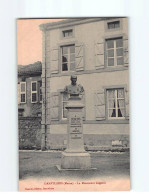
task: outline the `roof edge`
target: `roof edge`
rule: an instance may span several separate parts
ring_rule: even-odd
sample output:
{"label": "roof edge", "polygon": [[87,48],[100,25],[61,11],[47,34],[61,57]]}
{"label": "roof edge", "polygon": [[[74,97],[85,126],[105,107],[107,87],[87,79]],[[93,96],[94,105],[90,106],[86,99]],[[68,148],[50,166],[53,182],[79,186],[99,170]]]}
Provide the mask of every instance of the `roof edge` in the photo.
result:
{"label": "roof edge", "polygon": [[65,27],[69,26],[78,25],[84,23],[94,22],[102,20],[112,19],[117,18],[123,18],[121,17],[85,17],[83,18],[73,18],[60,21],[56,22],[44,23],[39,25],[40,30],[44,31],[46,30],[50,30],[52,29]]}
{"label": "roof edge", "polygon": [[18,65],[18,76],[22,76],[37,75],[41,75],[42,73],[42,65],[41,61],[38,61],[33,64],[25,65]]}

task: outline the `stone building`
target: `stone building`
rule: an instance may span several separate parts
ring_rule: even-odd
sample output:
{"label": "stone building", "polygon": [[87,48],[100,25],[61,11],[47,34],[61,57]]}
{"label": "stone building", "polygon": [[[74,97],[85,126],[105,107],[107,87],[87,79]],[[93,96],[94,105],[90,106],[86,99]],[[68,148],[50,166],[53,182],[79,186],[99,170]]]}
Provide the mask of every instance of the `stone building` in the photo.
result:
{"label": "stone building", "polygon": [[41,62],[36,62],[36,63],[24,66],[19,65],[18,68],[18,117],[19,137],[19,148],[22,149],[33,149],[40,148],[41,142],[41,130],[40,132],[41,127],[41,123],[42,93],[42,85],[41,78],[42,66]]}
{"label": "stone building", "polygon": [[42,136],[41,149],[62,149],[66,147],[67,139],[67,111],[65,108],[68,98],[64,92],[64,87],[70,83],[70,76],[73,74],[77,75],[78,80],[77,82],[84,86],[85,93],[81,96],[85,106],[83,113],[84,142],[85,148],[89,150],[103,150],[129,148],[129,77],[128,46],[128,19],[123,17],[117,18],[91,18],[69,19],[58,22],[44,24],[40,25],[43,37],[42,46],[43,53],[42,66],[42,84],[43,96],[42,115],[41,130]]}

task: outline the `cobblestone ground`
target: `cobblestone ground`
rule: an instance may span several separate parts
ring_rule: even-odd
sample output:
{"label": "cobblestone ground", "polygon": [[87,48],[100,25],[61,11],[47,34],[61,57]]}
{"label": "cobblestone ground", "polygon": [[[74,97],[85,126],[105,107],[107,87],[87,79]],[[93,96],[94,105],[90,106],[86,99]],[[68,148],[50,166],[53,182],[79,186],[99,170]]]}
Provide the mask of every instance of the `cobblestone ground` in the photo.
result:
{"label": "cobblestone ground", "polygon": [[56,165],[60,165],[61,159],[61,152],[53,152],[45,151],[47,152],[39,151],[20,151],[19,154],[19,174],[20,180],[24,179],[33,178],[51,177],[58,178],[80,178],[82,179],[102,177],[105,178],[117,178],[121,177],[125,178],[129,178],[130,163],[129,156],[129,152],[92,152],[90,153],[91,157],[91,163],[92,167],[97,168],[96,170],[80,171],[59,171],[56,166]]}

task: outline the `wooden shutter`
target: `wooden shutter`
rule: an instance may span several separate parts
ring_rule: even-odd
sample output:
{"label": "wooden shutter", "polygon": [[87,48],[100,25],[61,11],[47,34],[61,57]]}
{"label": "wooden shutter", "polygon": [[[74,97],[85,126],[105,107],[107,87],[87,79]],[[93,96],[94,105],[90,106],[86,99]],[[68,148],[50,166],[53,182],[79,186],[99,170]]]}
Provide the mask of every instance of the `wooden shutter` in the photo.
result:
{"label": "wooden shutter", "polygon": [[50,99],[50,112],[51,120],[59,120],[59,106],[60,102],[59,101],[59,93],[52,93]]}
{"label": "wooden shutter", "polygon": [[126,37],[124,37],[123,41],[124,55],[124,66],[128,66],[129,64],[129,59],[128,46],[128,38]]}
{"label": "wooden shutter", "polygon": [[105,99],[104,90],[100,90],[102,91],[96,91],[95,94],[95,112],[96,120],[105,120]]}
{"label": "wooden shutter", "polygon": [[104,68],[104,42],[102,41],[95,43],[95,65],[96,69],[99,69]]}
{"label": "wooden shutter", "polygon": [[[26,103],[26,82],[20,82],[20,98],[21,100],[20,101],[21,101],[21,103]],[[24,101],[22,101],[22,98],[23,98]],[[23,87],[24,84],[24,87]],[[22,97],[22,96],[24,96]],[[23,97],[24,97],[24,98]]]}
{"label": "wooden shutter", "polygon": [[86,118],[86,110],[85,97],[85,93],[82,93],[81,96],[82,103],[84,104],[84,107],[82,111],[83,112],[83,116],[82,117],[84,121]]}
{"label": "wooden shutter", "polygon": [[42,81],[38,81],[38,85],[37,89],[38,95],[38,102],[42,102]]}
{"label": "wooden shutter", "polygon": [[129,92],[130,91],[126,90],[125,95],[125,99],[126,113],[126,119],[129,119]]}
{"label": "wooden shutter", "polygon": [[51,53],[50,67],[51,74],[57,74],[59,72],[59,68],[58,64],[59,60],[59,52],[58,48],[53,48],[50,53]]}
{"label": "wooden shutter", "polygon": [[18,84],[17,93],[18,91],[17,95],[18,93],[18,104],[22,103],[21,102],[20,87],[20,84]]}
{"label": "wooden shutter", "polygon": [[75,45],[75,59],[76,71],[80,71],[84,70],[84,45],[82,44],[79,44]]}

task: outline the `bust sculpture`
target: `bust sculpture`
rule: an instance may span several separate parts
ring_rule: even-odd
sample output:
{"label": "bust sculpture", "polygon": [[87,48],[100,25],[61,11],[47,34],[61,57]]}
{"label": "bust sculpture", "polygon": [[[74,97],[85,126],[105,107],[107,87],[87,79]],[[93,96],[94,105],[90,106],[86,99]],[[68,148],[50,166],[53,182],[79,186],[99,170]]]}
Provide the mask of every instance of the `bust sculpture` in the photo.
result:
{"label": "bust sculpture", "polygon": [[81,85],[76,83],[77,81],[77,76],[73,75],[72,75],[70,79],[71,80],[71,84],[65,87],[64,92],[70,94],[70,98],[79,98],[79,95],[83,93],[84,91],[83,85],[82,87]]}

